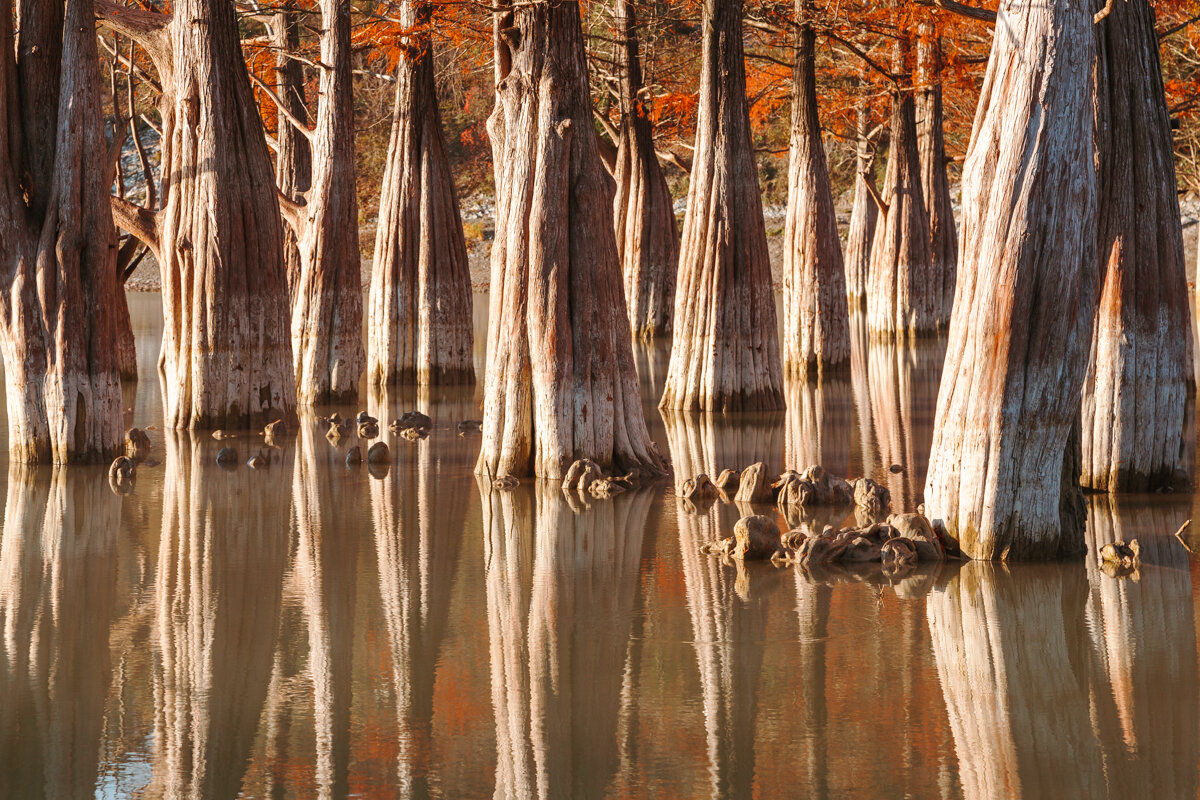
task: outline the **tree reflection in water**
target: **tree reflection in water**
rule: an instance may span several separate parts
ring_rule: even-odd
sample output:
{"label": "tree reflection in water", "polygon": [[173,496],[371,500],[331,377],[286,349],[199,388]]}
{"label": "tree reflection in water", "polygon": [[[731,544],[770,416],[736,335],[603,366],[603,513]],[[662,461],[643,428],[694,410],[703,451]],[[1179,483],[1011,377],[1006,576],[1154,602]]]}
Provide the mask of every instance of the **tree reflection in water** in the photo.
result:
{"label": "tree reflection in water", "polygon": [[110,491],[103,469],[80,467],[41,469],[11,465],[0,545],[0,796],[18,798],[85,798],[94,794],[110,669],[108,638],[116,604],[117,542],[122,500]]}
{"label": "tree reflection in water", "polygon": [[496,797],[602,797],[615,777],[621,760],[619,728],[623,704],[631,701],[633,692],[623,691],[627,643],[630,633],[645,522],[654,494],[652,489],[623,493],[610,500],[587,502],[544,483],[503,493],[481,482],[493,702],[497,739]]}

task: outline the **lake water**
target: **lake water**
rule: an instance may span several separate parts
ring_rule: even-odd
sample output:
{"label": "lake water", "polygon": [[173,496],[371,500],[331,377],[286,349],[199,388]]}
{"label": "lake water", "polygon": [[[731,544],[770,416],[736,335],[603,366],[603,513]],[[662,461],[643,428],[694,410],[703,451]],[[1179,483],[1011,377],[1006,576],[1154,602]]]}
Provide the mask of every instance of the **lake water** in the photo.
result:
{"label": "lake water", "polygon": [[[384,421],[414,406],[432,414],[437,430],[420,444],[392,439],[394,460],[386,475],[344,467],[343,456],[310,422],[258,471],[216,467],[217,443],[205,434],[165,433],[155,365],[161,328],[158,294],[130,295],[143,379],[128,397],[128,425],[149,426],[158,466],[140,468],[135,492],[122,498],[109,491],[102,469],[9,469],[0,540],[0,798],[699,797],[1196,797],[1200,791],[1200,718],[1194,565],[1173,532],[1197,511],[1194,495],[1089,498],[1089,543],[1139,537],[1147,557],[1136,578],[1113,579],[1089,561],[1049,565],[945,565],[890,583],[876,570],[820,574],[751,564],[743,574],[697,552],[700,543],[733,526],[740,510],[725,504],[690,513],[675,500],[670,483],[588,503],[529,481],[509,494],[480,488],[472,473],[479,435],[456,436],[455,422],[478,415],[475,392],[398,393],[362,403]],[[654,407],[665,374],[665,351],[639,356],[651,434],[676,465],[676,479],[765,460],[772,471],[819,462],[842,475],[870,475],[890,486],[897,511],[920,503],[943,349],[933,343],[914,349],[858,346],[852,377],[817,387],[788,386],[789,412],[748,418],[663,418]],[[244,433],[231,442],[245,460],[259,445]]]}

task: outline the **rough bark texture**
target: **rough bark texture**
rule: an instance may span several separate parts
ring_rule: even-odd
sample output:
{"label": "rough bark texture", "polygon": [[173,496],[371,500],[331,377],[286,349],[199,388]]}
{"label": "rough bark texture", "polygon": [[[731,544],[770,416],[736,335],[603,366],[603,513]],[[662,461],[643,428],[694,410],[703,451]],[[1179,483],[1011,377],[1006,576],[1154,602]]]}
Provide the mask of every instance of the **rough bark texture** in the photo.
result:
{"label": "rough bark texture", "polygon": [[[555,487],[539,483],[535,490],[521,486],[514,492],[499,492],[481,484],[492,703],[495,717],[497,757],[495,798],[584,798],[598,796],[611,786],[624,759],[620,726],[625,706],[636,692],[626,685],[627,648],[632,631],[645,526],[655,493],[649,490],[628,492],[586,508],[575,504]],[[586,665],[586,669],[566,669],[566,665]]]}
{"label": "rough bark texture", "polygon": [[868,185],[869,181],[873,182],[874,151],[872,142],[868,138],[868,113],[865,99],[860,99],[856,105],[856,174],[852,207],[844,253],[844,264],[848,306],[853,311],[865,311],[867,304],[867,295],[872,246],[879,215],[879,208]]}
{"label": "rough bark texture", "polygon": [[1096,99],[1100,172],[1098,190],[1100,288],[1088,369],[1083,391],[1083,466],[1081,484],[1102,491],[1147,491],[1185,481],[1188,463],[1183,461],[1184,419],[1188,393],[1192,386],[1192,336],[1170,122],[1161,76],[1153,10],[1146,0],[1119,1],[1099,26]]}
{"label": "rough bark texture", "polygon": [[160,107],[163,120],[162,165],[164,207],[158,214],[112,199],[118,224],[151,246],[160,264],[165,323],[160,364],[167,428],[234,428],[294,415],[295,387],[288,337],[288,305],[279,204],[259,114],[251,94],[232,4],[226,0],[175,0],[171,16],[98,2],[109,24],[138,40],[155,61],[163,88]]}
{"label": "rough bark texture", "polygon": [[304,196],[305,204],[289,216],[296,233],[301,265],[300,274],[292,285],[291,332],[297,399],[302,405],[351,401],[357,397],[359,379],[366,361],[362,338],[362,290],[354,148],[354,119],[352,87],[350,0],[319,0],[321,17],[319,99],[312,141],[312,185]]}
{"label": "rough bark texture", "polygon": [[617,48],[621,71],[619,94],[621,115],[615,170],[614,230],[623,273],[630,327],[634,337],[647,340],[671,334],[674,310],[676,277],[679,255],[679,237],[671,195],[655,152],[651,126],[643,93],[643,79],[639,55],[636,16],[630,0],[616,0],[613,16],[621,38]]}
{"label": "rough bark texture", "polygon": [[108,197],[110,186],[92,2],[22,1],[19,10],[19,30],[14,37],[12,1],[3,0],[0,5],[0,196],[0,349],[4,362],[10,457],[19,463],[60,463],[107,460],[123,447],[118,349],[118,311],[126,303],[116,276],[116,237]]}
{"label": "rough bark texture", "polygon": [[[893,88],[888,162],[883,183],[882,200],[886,208],[877,226],[871,252],[871,263],[868,281],[868,320],[873,335],[888,337],[918,335],[936,330],[941,287],[934,277],[930,238],[930,221],[921,180],[921,169],[913,92],[907,85]],[[911,72],[911,47],[906,36],[896,40],[892,69],[896,75]]]}
{"label": "rough bark texture", "polygon": [[671,360],[661,407],[684,410],[723,411],[776,410],[784,407],[775,305],[757,172],[750,135],[743,52],[741,0],[704,0],[699,105],[696,140],[681,247]]}
{"label": "rough bark texture", "polygon": [[839,232],[821,134],[816,87],[815,47],[816,35],[811,25],[811,0],[796,0],[796,53],[794,61],[788,195],[783,251],[784,371],[801,377],[832,368],[845,370],[849,366],[850,348],[846,285]]}
{"label": "rough bark texture", "polygon": [[1062,469],[1071,427],[1078,412],[1095,288],[1095,176],[1092,159],[1092,65],[1094,46],[1090,9],[1080,0],[1043,5],[1027,5],[1004,0],[964,169],[963,256],[939,399],[925,500],[929,517],[943,519],[968,556],[989,559],[1053,558],[1079,532],[1060,519],[1060,497],[1074,488]]}
{"label": "rough bark texture", "polygon": [[[287,112],[301,121],[307,122],[308,114],[305,98],[305,77],[302,63],[291,55],[300,51],[300,19],[293,0],[286,0],[273,17],[274,45],[277,49],[276,58],[276,92],[283,101]],[[286,120],[282,114],[278,116],[277,134],[276,177],[280,193],[294,202],[298,202],[310,187],[312,174],[311,151],[307,137]],[[289,226],[285,226],[284,233],[285,268],[290,292],[294,291],[301,271],[301,262],[295,231]]]}
{"label": "rough bark texture", "polygon": [[0,707],[0,794],[6,797],[84,798],[94,796],[106,723],[106,704],[112,676],[109,635],[118,607],[118,547],[122,501],[110,491],[102,469],[55,469],[51,475],[10,462],[0,550]]}
{"label": "rough bark texture", "polygon": [[384,177],[369,295],[368,338],[368,373],[370,383],[474,383],[471,285],[465,242],[453,178],[450,171],[435,88],[432,43],[428,30],[433,9],[428,0],[406,0],[401,7],[402,24],[415,28],[401,54],[396,73],[397,86],[387,164]]}
{"label": "rough bark texture", "polygon": [[483,438],[477,471],[494,477],[509,474],[561,479],[574,459],[590,458],[606,470],[660,472],[664,465],[647,432],[633,359],[604,169],[599,158],[594,130],[578,4],[525,4],[495,16],[497,99],[489,124],[497,186],[497,234],[493,248]]}
{"label": "rough bark texture", "polygon": [[957,231],[948,176],[944,129],[941,41],[929,24],[922,27],[918,45],[918,80],[920,88],[916,113],[922,189],[929,217],[931,254],[930,274],[935,294],[935,314],[937,325],[941,327],[948,325],[953,308],[958,249]]}

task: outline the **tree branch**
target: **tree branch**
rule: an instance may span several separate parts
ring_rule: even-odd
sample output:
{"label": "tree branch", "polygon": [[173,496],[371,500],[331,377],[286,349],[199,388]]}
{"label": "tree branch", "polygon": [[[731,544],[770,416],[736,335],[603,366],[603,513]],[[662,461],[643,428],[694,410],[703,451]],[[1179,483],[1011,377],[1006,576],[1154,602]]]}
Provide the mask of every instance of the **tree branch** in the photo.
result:
{"label": "tree branch", "polygon": [[917,0],[918,5],[925,5],[934,6],[953,13],[976,20],[994,24],[997,18],[996,12],[983,8],[966,5],[956,0]]}
{"label": "tree branch", "polygon": [[144,208],[124,199],[112,196],[110,200],[114,223],[119,228],[127,232],[145,244],[158,256],[159,250],[159,221],[156,213]]}
{"label": "tree branch", "polygon": [[298,236],[300,235],[304,208],[305,204],[302,202],[296,202],[290,198],[281,191],[277,190],[277,194],[281,215],[286,222]]}
{"label": "tree branch", "polygon": [[255,75],[252,71],[248,71],[251,81],[264,91],[275,104],[278,112],[284,118],[300,133],[312,143],[314,135],[312,130],[289,110],[286,105],[273,89]]}
{"label": "tree branch", "polygon": [[130,37],[139,43],[155,63],[161,77],[169,75],[171,68],[171,47],[168,29],[171,15],[119,5],[111,0],[93,0],[97,19],[116,31]]}

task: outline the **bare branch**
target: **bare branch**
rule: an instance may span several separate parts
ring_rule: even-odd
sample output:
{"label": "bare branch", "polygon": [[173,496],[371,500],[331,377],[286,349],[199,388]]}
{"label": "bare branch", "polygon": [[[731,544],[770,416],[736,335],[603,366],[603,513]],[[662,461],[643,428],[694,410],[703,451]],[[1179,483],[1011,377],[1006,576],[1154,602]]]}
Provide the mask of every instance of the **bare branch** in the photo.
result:
{"label": "bare branch", "polygon": [[158,215],[127,200],[113,196],[110,200],[114,222],[116,226],[132,235],[148,246],[157,256],[159,251],[159,232]]}
{"label": "bare branch", "polygon": [[275,104],[279,114],[292,124],[295,129],[307,138],[311,142],[314,137],[313,131],[289,110],[286,105],[273,89],[260,79],[252,72],[248,71],[251,81],[264,91]]}

